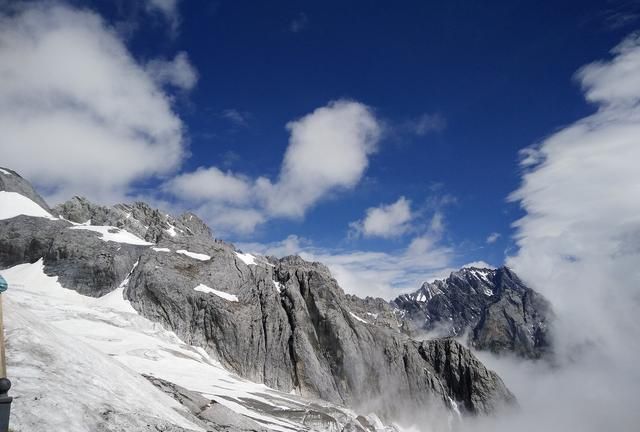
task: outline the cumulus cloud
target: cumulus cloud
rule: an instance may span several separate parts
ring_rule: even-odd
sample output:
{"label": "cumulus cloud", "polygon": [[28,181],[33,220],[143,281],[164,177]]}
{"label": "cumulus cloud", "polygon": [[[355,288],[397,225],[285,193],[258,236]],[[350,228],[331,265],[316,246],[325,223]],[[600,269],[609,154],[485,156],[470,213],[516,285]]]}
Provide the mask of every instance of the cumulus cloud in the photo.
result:
{"label": "cumulus cloud", "polygon": [[492,244],[496,242],[501,236],[501,234],[497,232],[493,232],[487,236],[486,241],[487,244]]}
{"label": "cumulus cloud", "polygon": [[358,236],[362,235],[366,237],[381,237],[385,238],[396,237],[405,233],[410,229],[410,223],[413,217],[411,209],[411,202],[402,196],[395,202],[391,204],[381,204],[380,206],[367,209],[364,219],[354,222],[350,224],[352,235]]}
{"label": "cumulus cloud", "polygon": [[511,416],[490,419],[468,426],[473,431],[501,431],[578,430],[587,432],[605,430],[635,430],[640,421],[636,397],[640,374],[636,359],[640,352],[640,267],[640,171],[637,165],[640,154],[640,39],[633,35],[613,50],[611,59],[590,64],[581,69],[576,76],[588,100],[598,105],[595,113],[562,129],[523,153],[523,176],[521,186],[510,197],[520,204],[527,214],[516,222],[518,253],[507,261],[530,285],[541,292],[553,303],[557,316],[554,328],[556,356],[554,369],[543,363],[533,365],[486,358],[489,363],[501,373],[520,399],[521,411]]}
{"label": "cumulus cloud", "polygon": [[198,78],[198,74],[196,70],[191,64],[186,52],[179,52],[173,60],[154,59],[147,64],[146,69],[150,76],[160,85],[164,85],[168,84],[183,90],[190,90],[196,85]]}
{"label": "cumulus cloud", "polygon": [[286,124],[291,135],[277,181],[273,184],[269,179],[261,178],[257,181],[258,189],[265,198],[265,207],[270,214],[278,216],[299,217],[303,216],[307,209],[334,190],[353,188],[361,178],[368,164],[368,157],[376,151],[381,132],[381,127],[369,108],[361,103],[353,101],[339,100],[330,103],[299,119]]}
{"label": "cumulus cloud", "polygon": [[[307,115],[286,125],[290,133],[290,140],[282,162],[278,177],[273,181],[265,177],[251,178],[229,173],[223,174],[217,167],[201,168],[196,173],[185,173],[168,182],[164,188],[173,194],[209,200],[201,206],[224,212],[226,207],[222,206],[222,202],[234,201],[220,194],[226,184],[232,183],[237,186],[227,193],[246,196],[243,207],[238,205],[242,199],[235,200],[235,206],[229,207],[230,212],[244,211],[253,215],[251,219],[257,224],[274,217],[300,218],[314,205],[334,192],[353,188],[362,177],[368,165],[370,155],[376,151],[381,132],[381,126],[369,108],[359,102],[340,100],[319,108]],[[215,185],[215,181],[221,181],[222,185]],[[211,188],[213,192],[207,193],[206,188]]]}
{"label": "cumulus cloud", "polygon": [[362,235],[366,237],[382,237],[387,238],[392,237],[396,237],[405,233],[411,228],[410,223],[413,216],[411,209],[411,201],[401,196],[397,201],[392,204],[381,204],[380,206],[367,209],[364,219],[348,224],[351,228],[351,234],[355,236]]}
{"label": "cumulus cloud", "polygon": [[175,196],[184,201],[189,201],[199,203],[204,203],[208,201],[235,203],[247,203],[251,196],[251,185],[249,180],[229,172],[226,173],[215,167],[206,168],[202,167],[194,171],[177,176],[165,183],[164,188]]}
{"label": "cumulus cloud", "polygon": [[180,165],[184,155],[183,124],[171,109],[169,98],[133,58],[115,32],[94,13],[58,5],[30,3],[18,11],[0,16],[0,146],[4,165],[16,169],[46,190],[54,201],[75,194],[82,194],[101,201],[120,200],[128,191],[132,183],[152,176],[170,173]]}

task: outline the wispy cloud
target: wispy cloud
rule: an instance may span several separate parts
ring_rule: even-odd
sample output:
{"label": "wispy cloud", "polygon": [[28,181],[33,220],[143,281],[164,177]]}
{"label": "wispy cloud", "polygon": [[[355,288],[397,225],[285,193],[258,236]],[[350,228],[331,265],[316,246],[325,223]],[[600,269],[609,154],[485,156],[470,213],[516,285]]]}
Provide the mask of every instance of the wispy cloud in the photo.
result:
{"label": "wispy cloud", "polygon": [[175,87],[186,91],[192,89],[196,84],[198,80],[198,74],[196,70],[189,61],[188,54],[184,51],[178,53],[173,60],[158,59],[154,59],[148,62],[146,66],[147,71],[154,81],[160,85],[171,85]]}
{"label": "wispy cloud", "polygon": [[447,128],[447,120],[439,113],[425,113],[415,118],[407,121],[406,120],[403,127],[408,132],[421,137],[433,132],[441,132]]}
{"label": "wispy cloud", "polygon": [[487,244],[492,244],[496,242],[501,236],[501,234],[497,232],[493,232],[487,236],[486,241]]}
{"label": "wispy cloud", "polygon": [[304,30],[308,25],[309,24],[309,20],[306,14],[301,12],[291,21],[289,27],[290,31],[294,33],[298,33]]}
{"label": "wispy cloud", "polygon": [[181,19],[178,8],[179,0],[144,0],[148,11],[158,13],[163,16],[165,20],[169,23],[172,33],[175,34],[179,28]]}
{"label": "wispy cloud", "polygon": [[236,109],[226,109],[221,112],[221,117],[231,122],[234,126],[241,127],[246,127],[250,124],[248,122],[251,115],[247,112],[242,112]]}

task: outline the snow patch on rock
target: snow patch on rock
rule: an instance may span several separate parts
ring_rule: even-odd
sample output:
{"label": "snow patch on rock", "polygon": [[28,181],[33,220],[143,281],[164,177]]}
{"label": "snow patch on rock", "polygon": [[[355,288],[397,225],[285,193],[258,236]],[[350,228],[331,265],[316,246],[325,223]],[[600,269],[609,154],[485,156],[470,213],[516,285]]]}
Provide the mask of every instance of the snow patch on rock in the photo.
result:
{"label": "snow patch on rock", "polygon": [[215,295],[229,301],[238,302],[238,296],[231,294],[211,288],[203,284],[200,284],[193,289],[196,291]]}
{"label": "snow patch on rock", "polygon": [[52,220],[57,220],[54,217],[40,206],[30,199],[16,192],[0,191],[0,220],[10,219],[21,215],[46,218]]}
{"label": "snow patch on rock", "polygon": [[112,241],[113,242],[122,243],[145,246],[151,245],[155,244],[146,241],[135,235],[125,230],[116,227],[110,226],[84,225],[74,225],[68,229],[79,230],[85,230],[97,232],[101,234],[101,239],[106,242]]}
{"label": "snow patch on rock", "polygon": [[192,252],[185,250],[180,249],[182,250],[177,250],[176,253],[184,255],[189,257],[195,259],[202,261],[207,261],[211,259],[211,256],[204,254]]}

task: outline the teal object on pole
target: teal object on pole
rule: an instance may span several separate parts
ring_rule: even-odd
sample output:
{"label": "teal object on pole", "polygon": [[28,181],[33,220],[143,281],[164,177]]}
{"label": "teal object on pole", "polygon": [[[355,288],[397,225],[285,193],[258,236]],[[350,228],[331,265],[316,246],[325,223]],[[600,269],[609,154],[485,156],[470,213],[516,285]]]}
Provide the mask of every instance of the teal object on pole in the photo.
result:
{"label": "teal object on pole", "polygon": [[8,287],[8,285],[5,279],[1,276],[0,277],[0,293],[2,293],[6,291]]}

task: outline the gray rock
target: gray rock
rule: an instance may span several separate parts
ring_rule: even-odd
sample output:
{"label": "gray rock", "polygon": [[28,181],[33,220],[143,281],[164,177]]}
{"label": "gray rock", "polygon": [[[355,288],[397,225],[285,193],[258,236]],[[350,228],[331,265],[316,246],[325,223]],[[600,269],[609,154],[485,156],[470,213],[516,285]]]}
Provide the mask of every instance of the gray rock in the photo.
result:
{"label": "gray rock", "polygon": [[512,353],[529,358],[540,358],[550,351],[550,340],[548,334],[548,328],[553,318],[551,307],[546,299],[524,284],[513,271],[505,267],[494,270],[470,267],[453,273],[446,279],[424,284],[419,290],[411,294],[399,296],[391,303],[397,308],[397,312],[404,321],[403,330],[416,337],[434,337],[463,336],[467,331],[470,344],[477,349],[489,350],[495,353]]}

